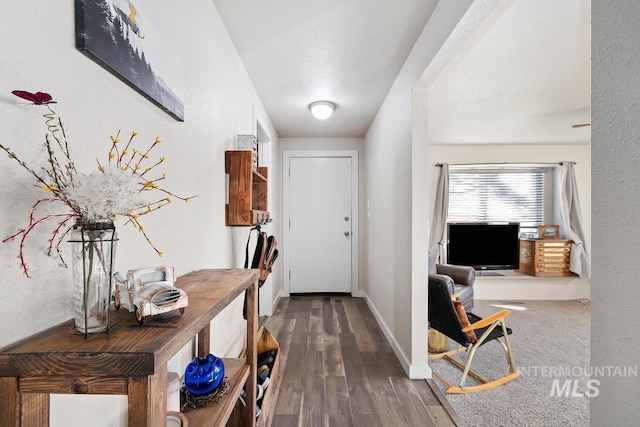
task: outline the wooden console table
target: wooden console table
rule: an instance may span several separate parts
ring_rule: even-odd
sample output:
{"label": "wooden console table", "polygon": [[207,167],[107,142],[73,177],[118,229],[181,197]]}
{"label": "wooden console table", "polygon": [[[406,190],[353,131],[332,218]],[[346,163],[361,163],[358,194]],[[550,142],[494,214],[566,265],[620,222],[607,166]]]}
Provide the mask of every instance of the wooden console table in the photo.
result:
{"label": "wooden console table", "polygon": [[[190,426],[225,426],[244,384],[248,390],[256,390],[257,287],[258,271],[246,269],[229,269],[225,270],[202,270],[190,273],[177,279],[176,286],[186,291],[190,303],[182,317],[176,311],[169,315],[149,317],[143,326],[138,326],[133,314],[122,310],[110,313],[114,324],[108,333],[91,334],[87,337],[72,334],[73,320],[63,323],[13,344],[0,350],[0,426],[49,426],[49,393],[76,394],[128,394],[128,425],[133,427],[144,426],[156,427],[166,425],[167,363],[171,357],[198,335],[198,356],[206,356],[210,351],[210,321],[244,291],[248,291],[247,358],[224,359],[225,376],[231,383],[230,391],[221,401],[214,405],[189,411],[186,415]],[[256,394],[250,391],[242,423],[248,426],[255,426]]]}

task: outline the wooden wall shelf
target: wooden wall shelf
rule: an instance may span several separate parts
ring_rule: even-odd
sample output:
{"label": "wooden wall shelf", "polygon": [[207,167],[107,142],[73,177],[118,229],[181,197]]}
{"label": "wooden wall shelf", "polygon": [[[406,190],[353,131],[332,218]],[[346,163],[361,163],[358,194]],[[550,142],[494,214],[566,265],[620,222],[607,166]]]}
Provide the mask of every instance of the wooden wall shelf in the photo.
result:
{"label": "wooden wall shelf", "polygon": [[270,214],[267,207],[268,173],[268,167],[253,167],[253,151],[234,150],[225,152],[225,172],[229,175],[228,202],[225,213],[226,226],[251,226],[270,221]]}
{"label": "wooden wall shelf", "polygon": [[[224,426],[231,415],[243,387],[256,390],[257,288],[258,271],[247,269],[227,269],[223,270],[200,270],[177,278],[176,286],[186,291],[190,303],[182,317],[176,313],[147,318],[144,326],[138,326],[133,316],[124,310],[111,312],[113,327],[106,333],[91,334],[87,337],[72,334],[73,319],[25,339],[0,350],[0,426],[49,426],[49,393],[80,394],[128,394],[128,426],[166,426],[167,361],[198,335],[198,356],[206,356],[210,351],[210,321],[243,292],[248,291],[247,351],[245,358],[224,359],[225,375],[231,382],[230,392],[215,405],[191,410],[185,414],[190,426]],[[242,425],[255,426],[255,393],[248,393],[247,405],[244,409]]]}

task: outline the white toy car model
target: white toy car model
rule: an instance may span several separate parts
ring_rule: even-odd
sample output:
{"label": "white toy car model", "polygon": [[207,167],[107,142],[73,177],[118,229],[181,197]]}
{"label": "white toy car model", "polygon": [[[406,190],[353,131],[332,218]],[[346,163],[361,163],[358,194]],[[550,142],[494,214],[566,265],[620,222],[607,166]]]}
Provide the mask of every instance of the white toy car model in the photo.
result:
{"label": "white toy car model", "polygon": [[127,308],[129,312],[134,312],[138,325],[143,325],[145,317],[156,315],[179,309],[182,315],[188,304],[187,294],[181,289],[174,287],[175,277],[173,267],[167,266],[154,267],[128,271],[126,281],[119,272],[115,274],[115,288],[113,294],[113,299],[116,310],[122,307]]}

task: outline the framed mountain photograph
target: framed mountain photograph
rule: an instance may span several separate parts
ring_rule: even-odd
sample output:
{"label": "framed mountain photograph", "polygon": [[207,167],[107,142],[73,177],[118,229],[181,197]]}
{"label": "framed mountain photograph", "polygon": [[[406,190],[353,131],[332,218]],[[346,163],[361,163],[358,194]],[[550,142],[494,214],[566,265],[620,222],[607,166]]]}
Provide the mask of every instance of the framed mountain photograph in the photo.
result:
{"label": "framed mountain photograph", "polygon": [[160,35],[131,0],[75,0],[76,42],[77,48],[179,121],[184,121],[183,95],[184,91],[183,70],[181,60],[167,45]]}

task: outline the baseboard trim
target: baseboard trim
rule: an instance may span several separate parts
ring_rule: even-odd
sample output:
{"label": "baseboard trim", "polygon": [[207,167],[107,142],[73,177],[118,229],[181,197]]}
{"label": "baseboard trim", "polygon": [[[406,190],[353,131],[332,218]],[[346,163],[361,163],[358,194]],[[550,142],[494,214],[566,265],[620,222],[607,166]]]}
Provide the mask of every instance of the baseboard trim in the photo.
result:
{"label": "baseboard trim", "polygon": [[566,300],[591,299],[591,280],[582,278],[554,278],[510,277],[506,276],[504,277],[477,277],[474,286],[474,298],[484,300],[502,299],[521,300]]}
{"label": "baseboard trim", "polygon": [[412,365],[404,352],[395,339],[395,338],[391,331],[383,320],[375,306],[366,293],[361,293],[373,315],[402,366],[409,379],[428,379],[432,378],[432,369],[427,365]]}
{"label": "baseboard trim", "polygon": [[456,426],[464,427],[466,425],[455,411],[453,407],[442,390],[438,386],[433,379],[426,379],[427,384],[438,400],[445,410],[449,415]]}
{"label": "baseboard trim", "polygon": [[273,313],[279,302],[281,298],[283,298],[282,292],[279,292],[274,299],[272,305],[272,310],[271,308],[272,313]]}

